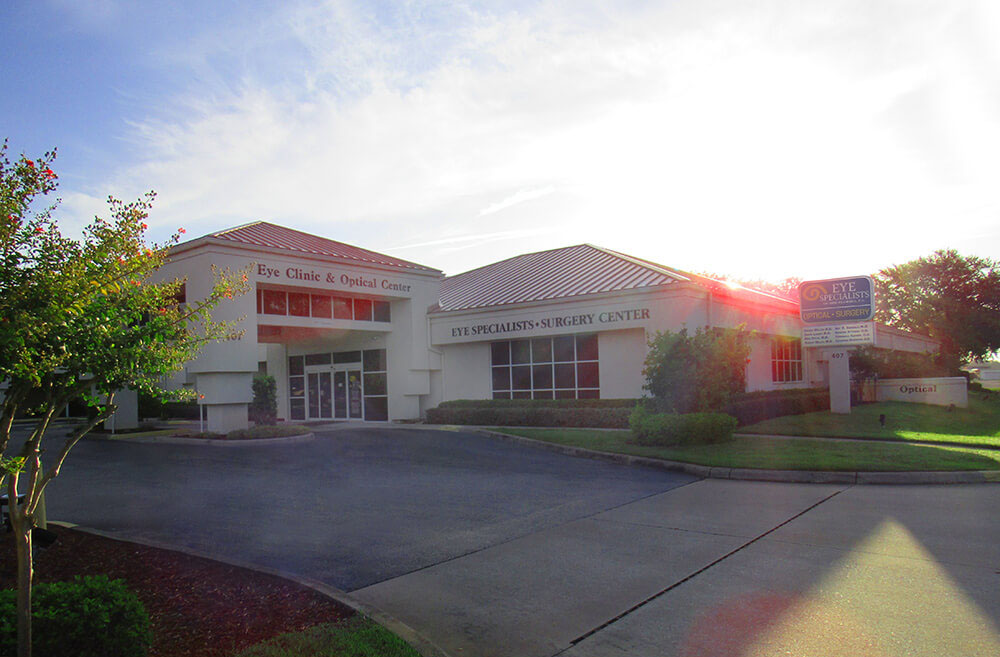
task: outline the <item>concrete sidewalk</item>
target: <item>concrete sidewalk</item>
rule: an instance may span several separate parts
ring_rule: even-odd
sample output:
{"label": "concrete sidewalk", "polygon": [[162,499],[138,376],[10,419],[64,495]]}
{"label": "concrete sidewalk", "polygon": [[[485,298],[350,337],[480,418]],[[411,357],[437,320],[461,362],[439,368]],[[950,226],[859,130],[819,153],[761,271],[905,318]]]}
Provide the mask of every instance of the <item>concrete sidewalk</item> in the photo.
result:
{"label": "concrete sidewalk", "polygon": [[1000,655],[997,627],[1000,620],[1000,524],[994,521],[1000,502],[1000,488],[993,486],[933,487],[849,487],[704,480],[355,591],[354,597],[390,613],[454,655],[544,657],[560,654],[589,657],[613,655],[658,656],[815,655]]}

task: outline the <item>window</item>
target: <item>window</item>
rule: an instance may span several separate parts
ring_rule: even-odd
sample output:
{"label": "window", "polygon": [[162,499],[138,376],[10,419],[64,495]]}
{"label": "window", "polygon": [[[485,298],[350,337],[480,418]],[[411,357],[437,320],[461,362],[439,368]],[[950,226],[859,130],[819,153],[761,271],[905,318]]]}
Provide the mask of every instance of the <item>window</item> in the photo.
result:
{"label": "window", "polygon": [[282,291],[264,289],[262,292],[263,309],[263,314],[287,315],[287,306],[286,293]]}
{"label": "window", "polygon": [[311,313],[312,317],[323,318],[330,319],[332,310],[331,297],[324,295],[319,295],[313,294],[311,297]]}
{"label": "window", "polygon": [[771,342],[771,357],[772,381],[778,383],[802,381],[803,375],[801,348],[801,340],[797,338],[773,338]]}
{"label": "window", "polygon": [[288,298],[289,314],[295,316],[309,316],[310,312],[310,299],[308,294],[300,293],[288,293]]}
{"label": "window", "polygon": [[258,314],[285,315],[329,319],[382,322],[387,323],[391,321],[391,302],[346,296],[332,296],[325,294],[315,294],[307,292],[289,292],[278,290],[256,288],[256,309]]}
{"label": "window", "polygon": [[493,399],[550,399],[599,398],[598,335],[587,335],[505,341],[491,343],[491,372]]}
{"label": "window", "polygon": [[354,319],[364,321],[372,321],[372,315],[373,305],[371,300],[356,298],[353,300],[354,304]]}
{"label": "window", "polygon": [[363,350],[363,363],[364,419],[370,421],[388,421],[387,373],[387,353],[385,349]]}
{"label": "window", "polygon": [[291,356],[289,359],[289,414],[291,419],[296,420],[305,420],[305,383],[304,356]]}

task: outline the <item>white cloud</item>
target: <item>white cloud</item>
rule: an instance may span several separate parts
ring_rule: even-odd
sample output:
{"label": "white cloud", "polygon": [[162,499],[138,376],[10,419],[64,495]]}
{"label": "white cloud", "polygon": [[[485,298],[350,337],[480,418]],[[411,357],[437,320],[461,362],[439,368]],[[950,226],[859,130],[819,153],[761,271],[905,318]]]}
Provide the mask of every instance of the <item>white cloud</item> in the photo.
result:
{"label": "white cloud", "polygon": [[[246,36],[290,44],[288,62],[270,61],[270,75],[255,75],[256,64],[235,80],[200,76],[197,89],[134,123],[134,139],[147,155],[114,178],[111,192],[128,197],[153,186],[161,194],[153,219],[167,231],[181,225],[211,230],[253,219],[271,220],[376,249],[406,248],[409,258],[454,272],[517,253],[589,241],[687,269],[710,269],[773,278],[864,272],[986,233],[966,250],[1000,252],[994,182],[1000,174],[996,37],[996,15],[973,5],[887,3],[879,9],[857,2],[776,3],[762,7],[692,1],[644,7],[618,3],[543,2],[508,12],[476,4],[438,5],[413,2],[384,7],[381,15],[362,3],[328,2],[299,6]],[[276,83],[273,72],[287,65],[287,78]],[[253,43],[240,45],[240,53],[255,53]]]}

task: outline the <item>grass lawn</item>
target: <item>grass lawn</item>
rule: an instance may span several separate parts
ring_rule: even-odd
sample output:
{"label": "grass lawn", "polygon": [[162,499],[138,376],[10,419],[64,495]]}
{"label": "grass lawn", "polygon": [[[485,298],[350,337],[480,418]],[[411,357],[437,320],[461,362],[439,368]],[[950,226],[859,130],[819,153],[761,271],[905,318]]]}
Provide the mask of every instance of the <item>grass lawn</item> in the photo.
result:
{"label": "grass lawn", "polygon": [[[743,433],[807,436],[850,437],[889,440],[940,442],[948,442],[974,446],[982,445],[1000,447],[1000,395],[992,395],[985,400],[979,395],[970,394],[969,407],[965,409],[957,408],[949,412],[946,407],[923,404],[896,402],[884,402],[855,406],[849,415],[837,415],[826,411],[775,418],[738,429]],[[879,422],[880,413],[886,416],[886,426],[882,429]]]}
{"label": "grass lawn", "polygon": [[235,657],[419,657],[419,653],[392,633],[366,618],[356,617],[342,623],[321,624],[300,632],[290,633],[279,636],[241,652]]}
{"label": "grass lawn", "polygon": [[631,434],[628,430],[614,431],[579,429],[503,428],[493,430],[553,443],[576,446],[594,450],[664,459],[709,466],[766,469],[844,471],[937,471],[960,470],[1000,470],[1000,451],[957,447],[929,446],[882,442],[833,441],[787,438],[741,437],[724,444],[677,447],[649,447],[630,443]]}

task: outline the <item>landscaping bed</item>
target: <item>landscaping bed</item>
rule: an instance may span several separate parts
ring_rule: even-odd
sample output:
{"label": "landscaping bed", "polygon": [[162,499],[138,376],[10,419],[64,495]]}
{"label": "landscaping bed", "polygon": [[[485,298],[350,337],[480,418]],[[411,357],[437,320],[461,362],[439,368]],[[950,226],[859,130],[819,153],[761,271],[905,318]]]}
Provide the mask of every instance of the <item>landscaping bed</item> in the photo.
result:
{"label": "landscaping bed", "polygon": [[[61,581],[80,575],[105,574],[114,579],[122,578],[144,604],[152,620],[153,642],[149,657],[228,657],[285,632],[297,632],[321,623],[342,622],[357,616],[353,610],[314,591],[281,578],[181,553],[114,540],[70,529],[51,527],[60,539],[49,548],[37,551],[35,582]],[[14,588],[16,584],[16,558],[11,534],[0,532],[0,588]]]}
{"label": "landscaping bed", "polygon": [[647,457],[717,467],[762,469],[867,472],[1000,470],[1000,451],[993,450],[883,442],[841,441],[817,439],[771,438],[760,436],[737,437],[725,443],[675,446],[647,446],[637,444],[630,431],[572,429],[519,428],[499,427],[495,431],[542,441],[605,452]]}

